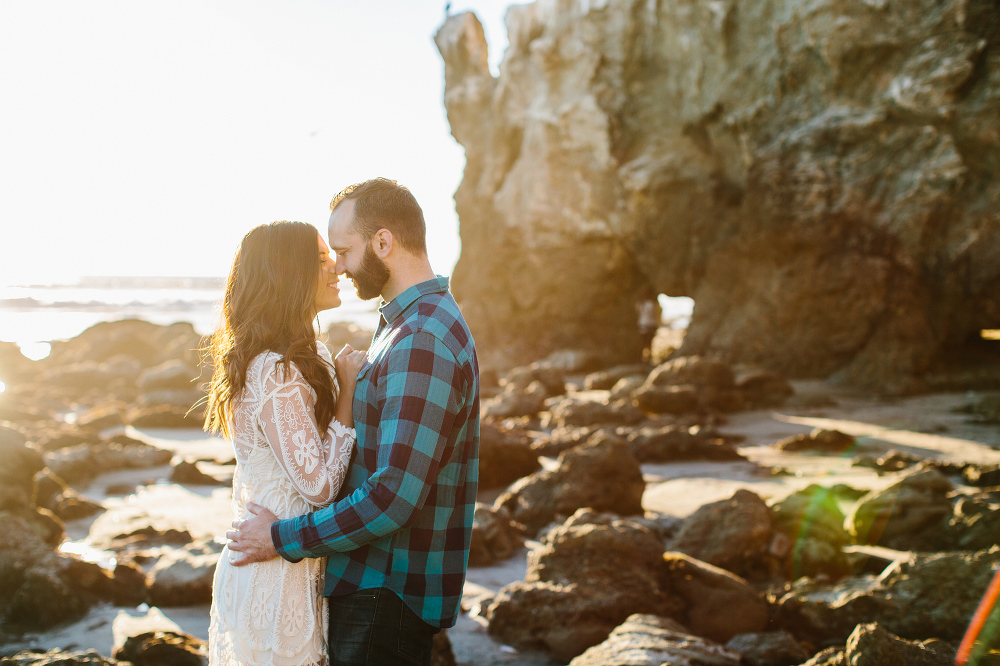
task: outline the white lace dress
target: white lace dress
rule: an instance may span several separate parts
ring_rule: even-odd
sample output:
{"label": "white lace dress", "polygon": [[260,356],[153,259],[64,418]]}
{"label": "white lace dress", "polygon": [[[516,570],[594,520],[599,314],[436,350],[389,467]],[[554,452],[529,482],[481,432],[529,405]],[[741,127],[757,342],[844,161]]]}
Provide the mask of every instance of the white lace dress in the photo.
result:
{"label": "white lace dress", "polygon": [[[280,357],[273,352],[257,356],[248,367],[246,387],[238,404],[234,404],[232,430],[237,463],[233,484],[233,513],[237,519],[249,518],[248,501],[264,506],[282,519],[305,514],[334,500],[344,480],[355,440],[355,431],[334,420],[324,434],[319,433],[314,414],[316,395],[293,363],[288,374],[277,364]],[[326,663],[327,612],[323,589],[324,560],[308,558],[294,564],[280,558],[235,568],[230,561],[240,556],[226,547],[221,553],[214,577],[209,636],[210,664],[214,666],[320,666]],[[331,362],[329,351],[318,342],[319,354]]]}

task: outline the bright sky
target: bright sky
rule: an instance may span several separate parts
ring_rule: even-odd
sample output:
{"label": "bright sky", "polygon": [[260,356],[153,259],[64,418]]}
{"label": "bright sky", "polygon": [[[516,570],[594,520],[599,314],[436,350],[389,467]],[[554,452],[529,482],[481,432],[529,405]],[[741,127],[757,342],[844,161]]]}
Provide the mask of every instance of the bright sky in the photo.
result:
{"label": "bright sky", "polygon": [[[302,220],[325,230],[329,200],[342,186],[376,176],[392,177],[411,189],[425,210],[432,264],[439,273],[450,274],[460,249],[453,197],[465,164],[463,151],[450,135],[443,105],[443,64],[431,38],[445,18],[443,0],[154,1],[150,0],[0,0],[0,284],[56,282],[82,275],[225,275],[241,236],[255,225],[279,219]],[[512,0],[453,1],[452,13],[473,8],[486,28],[494,70],[507,41],[501,17]]]}

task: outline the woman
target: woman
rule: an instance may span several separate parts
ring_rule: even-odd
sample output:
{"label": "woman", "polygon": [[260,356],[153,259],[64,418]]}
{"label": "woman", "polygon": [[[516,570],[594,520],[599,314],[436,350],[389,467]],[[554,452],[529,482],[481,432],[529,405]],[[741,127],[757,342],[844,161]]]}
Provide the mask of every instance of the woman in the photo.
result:
{"label": "woman", "polygon": [[[266,507],[282,519],[299,515],[333,502],[345,477],[355,438],[351,406],[357,373],[365,356],[346,347],[333,361],[327,348],[317,340],[313,320],[319,311],[339,306],[338,277],[327,246],[314,227],[300,222],[277,222],[257,227],[245,235],[230,271],[223,307],[222,325],[210,340],[214,369],[205,428],[232,439],[238,462],[233,482],[233,510],[237,519],[250,517],[245,505],[251,501]],[[231,562],[239,556],[227,547],[221,553],[214,580],[209,637],[211,665],[321,666],[326,663],[326,619],[322,559],[307,559],[294,564],[281,559],[238,567]]]}

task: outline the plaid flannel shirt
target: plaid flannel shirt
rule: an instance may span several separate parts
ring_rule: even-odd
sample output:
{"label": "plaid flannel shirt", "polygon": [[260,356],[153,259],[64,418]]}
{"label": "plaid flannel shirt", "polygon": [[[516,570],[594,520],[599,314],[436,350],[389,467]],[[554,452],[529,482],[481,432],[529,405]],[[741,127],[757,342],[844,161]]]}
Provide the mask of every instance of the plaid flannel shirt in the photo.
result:
{"label": "plaid flannel shirt", "polygon": [[353,403],[357,445],[344,487],[336,503],[309,514],[273,524],[272,538],[279,555],[293,562],[306,557],[328,557],[325,595],[339,596],[383,586],[393,591],[429,625],[444,628],[455,624],[467,568],[478,480],[479,432],[479,369],[473,339],[444,277],[416,284],[380,308],[382,319],[359,375]]}

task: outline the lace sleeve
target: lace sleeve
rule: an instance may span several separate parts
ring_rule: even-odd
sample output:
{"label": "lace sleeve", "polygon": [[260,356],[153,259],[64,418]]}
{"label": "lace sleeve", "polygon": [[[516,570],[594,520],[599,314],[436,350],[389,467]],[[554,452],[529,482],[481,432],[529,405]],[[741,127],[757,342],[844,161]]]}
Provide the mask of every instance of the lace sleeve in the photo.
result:
{"label": "lace sleeve", "polygon": [[305,500],[314,506],[325,506],[335,499],[346,476],[348,465],[356,437],[355,431],[334,420],[324,434],[320,434],[315,419],[315,394],[300,372],[292,364],[287,374],[273,361],[263,374],[263,399],[259,413],[258,424],[265,439],[296,489]]}

